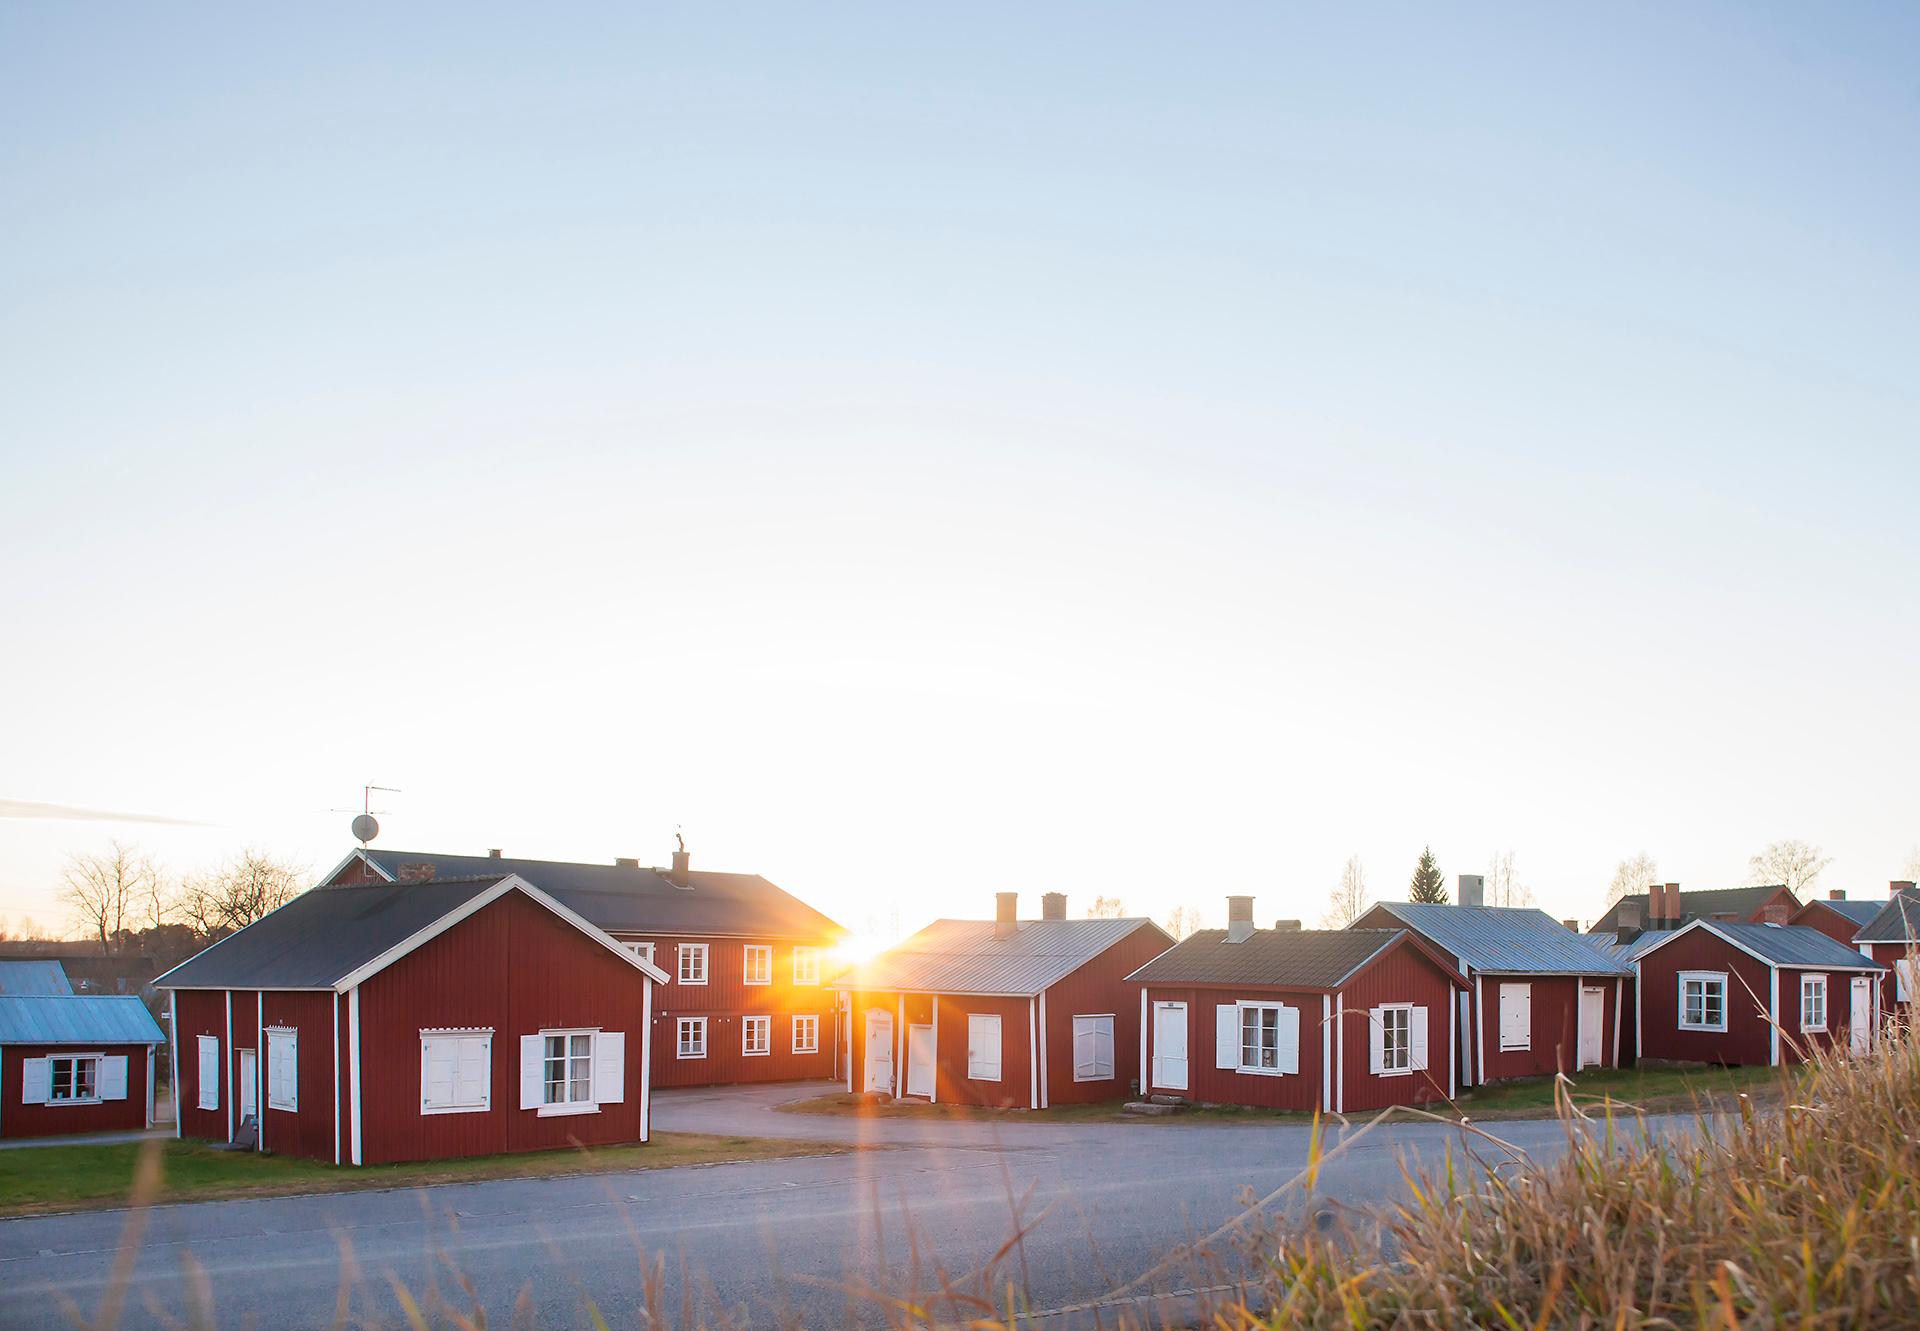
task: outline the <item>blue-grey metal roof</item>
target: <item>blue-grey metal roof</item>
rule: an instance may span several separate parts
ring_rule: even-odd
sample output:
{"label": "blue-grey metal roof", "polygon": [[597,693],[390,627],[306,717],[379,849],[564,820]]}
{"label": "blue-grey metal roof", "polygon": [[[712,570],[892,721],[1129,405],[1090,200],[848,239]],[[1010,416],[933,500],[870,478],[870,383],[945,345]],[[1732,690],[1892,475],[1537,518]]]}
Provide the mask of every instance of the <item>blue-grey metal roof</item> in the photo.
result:
{"label": "blue-grey metal roof", "polygon": [[0,960],[0,995],[68,996],[73,992],[64,968],[58,960]]}
{"label": "blue-grey metal roof", "polygon": [[1920,892],[1903,891],[1894,895],[1855,936],[1854,942],[1910,943],[1920,939]]}
{"label": "blue-grey metal roof", "polygon": [[0,995],[0,1044],[91,1045],[164,1043],[165,1037],[142,1001],[136,996],[78,996],[70,995]]}
{"label": "blue-grey metal roof", "polygon": [[1804,913],[1816,906],[1825,908],[1862,927],[1872,922],[1882,912],[1887,902],[1849,899],[1821,898],[1810,902],[1799,912]]}
{"label": "blue-grey metal roof", "polygon": [[1700,925],[1718,932],[1754,953],[1779,966],[1833,969],[1861,969],[1884,970],[1883,966],[1852,948],[1809,926],[1755,924],[1720,921],[1701,921]]}
{"label": "blue-grey metal roof", "polygon": [[1669,938],[1677,930],[1646,930],[1624,944],[1609,936],[1601,936],[1614,941],[1603,941],[1602,945],[1613,955],[1621,960],[1630,963]]}
{"label": "blue-grey metal roof", "polygon": [[1538,908],[1463,906],[1382,901],[1373,909],[1385,912],[1453,956],[1469,971],[1495,974],[1631,975],[1631,968],[1602,945],[1596,936],[1577,934]]}
{"label": "blue-grey metal roof", "polygon": [[1149,920],[1137,918],[1098,918],[1075,920],[1021,921],[1013,932],[1003,935],[993,921],[940,920],[855,968],[834,982],[842,990],[1025,996],[1037,995],[1110,947],[1144,928],[1162,936],[1166,947],[1174,941]]}

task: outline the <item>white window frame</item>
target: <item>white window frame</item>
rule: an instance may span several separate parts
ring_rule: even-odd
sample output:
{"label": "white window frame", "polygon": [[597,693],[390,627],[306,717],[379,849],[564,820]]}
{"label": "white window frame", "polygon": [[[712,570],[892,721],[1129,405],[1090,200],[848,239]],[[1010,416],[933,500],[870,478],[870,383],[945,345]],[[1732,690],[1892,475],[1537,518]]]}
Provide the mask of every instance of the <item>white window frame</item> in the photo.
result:
{"label": "white window frame", "polygon": [[[766,1057],[771,1056],[771,1014],[753,1014],[742,1016],[742,1057]],[[755,1047],[755,1031],[759,1033],[758,1048]]]}
{"label": "white window frame", "polygon": [[622,943],[622,947],[635,956],[650,963],[654,963],[656,944],[652,941],[627,941]]}
{"label": "white window frame", "polygon": [[[1800,977],[1800,1028],[1803,1033],[1824,1032],[1828,1030],[1829,1006],[1828,1002],[1829,992],[1828,976],[1824,973],[1802,973]],[[1809,1020],[1809,995],[1818,993],[1819,1022]]]}
{"label": "white window frame", "polygon": [[743,984],[747,986],[766,986],[772,984],[773,950],[772,945],[758,944],[745,944],[743,948]]}
{"label": "white window frame", "polygon": [[[701,1016],[680,1016],[676,1022],[676,1058],[687,1060],[707,1058],[708,1018]],[[689,1034],[697,1035],[697,1042],[691,1045],[688,1039]],[[695,1052],[688,1052],[691,1047]]]}
{"label": "white window frame", "polygon": [[[1727,1031],[1728,983],[1729,978],[1727,972],[1690,970],[1679,972],[1677,977],[1678,989],[1677,1023],[1680,1030],[1723,1033]],[[1688,985],[1695,983],[1702,985],[1701,1022],[1688,1021],[1687,1002]],[[1717,986],[1720,999],[1719,1023],[1707,1022],[1706,1017],[1711,1006],[1706,997]]]}
{"label": "white window frame", "polygon": [[[268,1062],[266,1096],[268,1108],[290,1112],[298,1112],[298,1068],[299,1060],[297,1028],[268,1026],[265,1043]],[[275,1081],[282,1078],[281,1067],[283,1060],[293,1064],[291,1096],[276,1097]]]}
{"label": "white window frame", "polygon": [[[705,943],[681,943],[678,950],[677,977],[680,984],[690,986],[703,986],[708,984],[709,966],[709,945]],[[689,962],[694,962],[697,957],[697,964],[690,966]],[[694,973],[694,977],[690,978],[690,972]]]}
{"label": "white window frame", "polygon": [[[1238,1035],[1237,1071],[1248,1075],[1286,1076],[1279,1067],[1281,1010],[1284,1005],[1277,1002],[1241,1001],[1236,1004],[1237,1010],[1236,1024]],[[1258,1061],[1248,1062],[1249,1047],[1247,1038],[1249,1014],[1254,1014],[1256,1033],[1255,1058],[1270,1052],[1273,1060],[1271,1066]],[[1264,1044],[1265,1024],[1264,1014],[1272,1014],[1272,1045],[1269,1051]]]}
{"label": "white window frame", "polygon": [[[99,1053],[48,1055],[48,1087],[46,1104],[51,1105],[87,1105],[103,1103],[100,1092],[104,1055]],[[57,1069],[61,1063],[70,1064],[68,1082],[70,1089],[80,1084],[79,1070],[80,1064],[90,1064],[92,1094],[84,1096],[70,1094],[62,1097],[56,1093],[59,1082]]]}
{"label": "white window frame", "polygon": [[[1414,1005],[1410,1003],[1381,1004],[1381,1065],[1380,1076],[1411,1076],[1414,1070],[1412,1063],[1412,1017]],[[1400,1019],[1399,1023],[1402,1040],[1399,1050],[1405,1061],[1399,1066],[1394,1066],[1393,1017],[1397,1014]]]}
{"label": "white window frame", "polygon": [[[793,1014],[792,1019],[792,1052],[796,1054],[813,1054],[819,1052],[819,1018],[817,1014]],[[804,1022],[807,1035],[804,1041],[802,1034]]]}
{"label": "white window frame", "polygon": [[820,982],[820,951],[818,947],[798,946],[793,949],[792,962],[792,983],[797,986],[817,986]]}
{"label": "white window frame", "polygon": [[[493,1074],[493,1028],[443,1028],[421,1030],[421,1115],[429,1116],[490,1111]],[[482,1078],[480,1095],[477,1101],[450,1101],[447,1105],[429,1106],[426,1101],[430,1047],[437,1044],[457,1044],[465,1041],[480,1041],[485,1047],[486,1075]],[[458,1091],[457,1078],[453,1090]]]}
{"label": "white window frame", "polygon": [[[220,1040],[218,1036],[201,1034],[196,1039],[196,1104],[198,1109],[204,1111],[218,1111],[220,1107],[221,1081]],[[210,1050],[216,1075],[210,1081],[205,1075]]]}
{"label": "white window frame", "polygon": [[[538,1112],[547,1115],[598,1112],[599,1105],[594,1096],[594,1039],[599,1032],[594,1028],[567,1028],[563,1029],[544,1029],[538,1032],[542,1040],[543,1100]],[[551,1042],[556,1039],[563,1040],[561,1089],[567,1094],[565,1099],[552,1099],[555,1085],[549,1073],[555,1056],[550,1052]],[[585,1087],[584,1099],[572,1095],[572,1087],[583,1080]],[[574,1040],[586,1040],[586,1054],[575,1053]],[[576,1071],[576,1066],[583,1057],[585,1061],[584,1080]]]}
{"label": "white window frame", "polygon": [[[1072,1018],[1072,1048],[1074,1052],[1074,1082],[1110,1081],[1117,1075],[1116,1014],[1074,1014]],[[1093,1076],[1081,1076],[1077,1052],[1083,1023],[1087,1023],[1094,1036],[1096,1055]],[[1105,1023],[1104,1029],[1107,1037],[1108,1061],[1105,1076],[1099,1073],[1098,1053],[1099,1023]]]}
{"label": "white window frame", "polygon": [[[968,1013],[968,1036],[967,1079],[981,1081],[1000,1082],[1004,1080],[1005,1065],[1004,1024],[999,1013]],[[991,1076],[984,1070],[985,1064],[976,1062],[974,1055],[977,1044],[975,1033],[976,1023],[991,1023],[995,1034],[996,1059]]]}

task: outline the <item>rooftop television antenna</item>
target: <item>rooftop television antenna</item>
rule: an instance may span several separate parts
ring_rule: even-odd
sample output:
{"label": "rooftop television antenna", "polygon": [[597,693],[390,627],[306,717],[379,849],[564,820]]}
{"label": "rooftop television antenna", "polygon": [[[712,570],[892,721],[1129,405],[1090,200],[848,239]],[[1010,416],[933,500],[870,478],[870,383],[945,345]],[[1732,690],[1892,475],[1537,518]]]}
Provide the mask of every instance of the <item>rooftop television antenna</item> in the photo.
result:
{"label": "rooftop television antenna", "polygon": [[[371,809],[371,794],[375,791],[386,793],[403,793],[397,788],[385,787],[370,783],[363,786],[363,807],[353,819],[350,826],[352,834],[363,847],[377,837],[381,827],[374,815],[378,813],[383,814],[388,811],[375,811]],[[334,809],[333,812],[354,812],[349,809]]]}

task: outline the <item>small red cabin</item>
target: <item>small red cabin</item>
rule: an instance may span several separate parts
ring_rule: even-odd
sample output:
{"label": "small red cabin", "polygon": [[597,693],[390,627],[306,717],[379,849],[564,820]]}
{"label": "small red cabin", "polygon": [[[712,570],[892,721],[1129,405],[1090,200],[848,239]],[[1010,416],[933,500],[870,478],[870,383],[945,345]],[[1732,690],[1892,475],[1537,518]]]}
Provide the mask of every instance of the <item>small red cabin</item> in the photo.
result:
{"label": "small red cabin", "polygon": [[1786,922],[1798,926],[1814,928],[1843,945],[1852,947],[1857,934],[1880,914],[1886,903],[1881,902],[1847,899],[1843,891],[1835,890],[1829,897],[1812,900],[1797,910]]}
{"label": "small red cabin", "polygon": [[1148,919],[1065,919],[1065,896],[1046,894],[1042,920],[1018,921],[1016,893],[1000,893],[995,921],[938,921],[851,971],[838,984],[850,997],[847,1089],[929,1101],[1043,1109],[1053,1104],[1110,1100],[1128,1093],[1132,1069],[1127,1052],[1138,1046],[1137,997],[1125,977],[1174,941]]}
{"label": "small red cabin", "polygon": [[1916,990],[1916,968],[1920,963],[1920,894],[1913,881],[1897,880],[1891,883],[1890,899],[1854,936],[1852,941],[1859,952],[1883,964],[1888,970],[1883,989],[1882,1001],[1889,1011],[1902,1010],[1920,998],[1920,990]]}
{"label": "small red cabin", "polygon": [[154,1056],[165,1037],[139,997],[8,993],[0,996],[0,1136],[15,1138],[146,1129],[153,1121]]}
{"label": "small red cabin", "polygon": [[1775,1065],[1799,1061],[1807,1048],[1846,1044],[1856,1052],[1866,1052],[1879,1025],[1882,965],[1809,926],[1738,923],[1697,919],[1673,931],[1641,936],[1633,953],[1638,982],[1636,1047],[1642,1059],[1732,1065]]}
{"label": "small red cabin", "polygon": [[1467,980],[1420,937],[1404,929],[1348,930],[1255,929],[1251,922],[1251,898],[1229,897],[1229,929],[1198,931],[1132,974],[1140,989],[1142,1032],[1139,1053],[1142,1093],[1178,1096],[1198,1102],[1305,1111],[1350,1112],[1451,1099],[1458,1091],[1455,995],[1465,991]]}
{"label": "small red cabin", "polygon": [[180,1135],[342,1163],[369,1164],[648,1140],[648,1024],[658,969],[530,883],[510,875],[316,888],[175,968],[156,982],[173,994],[173,1063]]}

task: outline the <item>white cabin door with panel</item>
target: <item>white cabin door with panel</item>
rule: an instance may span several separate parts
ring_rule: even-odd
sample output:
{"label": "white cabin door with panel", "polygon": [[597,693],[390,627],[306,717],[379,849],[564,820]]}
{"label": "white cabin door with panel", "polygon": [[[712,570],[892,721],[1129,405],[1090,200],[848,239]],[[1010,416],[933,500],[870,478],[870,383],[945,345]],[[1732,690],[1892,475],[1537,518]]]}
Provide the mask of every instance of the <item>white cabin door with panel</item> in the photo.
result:
{"label": "white cabin door with panel", "polygon": [[894,1021],[892,1012],[881,1009],[872,1009],[867,1013],[866,1064],[865,1091],[893,1094],[894,1082]]}

